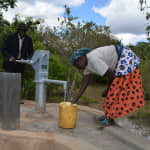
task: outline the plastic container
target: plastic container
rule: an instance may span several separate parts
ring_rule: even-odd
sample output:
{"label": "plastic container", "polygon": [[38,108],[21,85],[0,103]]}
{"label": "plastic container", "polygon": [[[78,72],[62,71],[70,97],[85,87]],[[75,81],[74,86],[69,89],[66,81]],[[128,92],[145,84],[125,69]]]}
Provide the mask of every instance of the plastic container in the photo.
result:
{"label": "plastic container", "polygon": [[59,127],[69,129],[74,128],[76,127],[77,117],[77,104],[73,104],[69,102],[62,102],[61,104],[60,102],[59,109]]}

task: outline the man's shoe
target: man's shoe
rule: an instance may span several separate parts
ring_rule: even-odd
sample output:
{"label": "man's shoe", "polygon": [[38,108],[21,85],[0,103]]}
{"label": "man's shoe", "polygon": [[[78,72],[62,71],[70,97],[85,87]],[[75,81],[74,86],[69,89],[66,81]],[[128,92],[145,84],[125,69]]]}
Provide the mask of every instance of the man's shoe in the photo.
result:
{"label": "man's shoe", "polygon": [[20,102],[20,104],[24,104],[24,102]]}

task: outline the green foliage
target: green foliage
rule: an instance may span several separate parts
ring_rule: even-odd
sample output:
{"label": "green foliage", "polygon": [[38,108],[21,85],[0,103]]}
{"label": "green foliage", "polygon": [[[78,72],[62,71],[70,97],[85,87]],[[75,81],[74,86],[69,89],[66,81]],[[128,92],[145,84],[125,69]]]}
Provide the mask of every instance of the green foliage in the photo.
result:
{"label": "green foliage", "polygon": [[146,32],[148,36],[147,40],[148,39],[150,41],[149,37],[150,33],[150,26],[149,24],[146,28]]}
{"label": "green foliage", "polygon": [[150,73],[150,59],[146,58],[148,59],[142,60],[141,59],[140,69],[142,74],[142,78],[144,91],[145,99],[150,99],[150,77],[149,79]]}
{"label": "green foliage", "polygon": [[144,12],[146,20],[147,20],[147,25],[146,30],[145,28],[148,38],[147,36],[148,40],[150,40],[149,36],[150,32],[150,8],[149,4],[150,4],[148,1],[149,0],[139,0],[140,8],[141,11]]}
{"label": "green foliage", "polygon": [[34,99],[35,91],[35,83],[33,82],[34,80],[34,73],[33,69],[30,65],[26,65],[25,71],[23,76],[24,78],[24,86],[23,93],[22,93],[24,98],[29,99]]}
{"label": "green foliage", "polygon": [[92,83],[96,83],[107,84],[108,82],[108,77],[106,75],[101,77],[102,76],[96,75],[94,74],[92,77]]}
{"label": "green foliage", "polygon": [[9,7],[14,8],[15,4],[17,0],[0,0],[0,10],[3,9],[7,10],[8,8]]}
{"label": "green foliage", "polygon": [[90,103],[93,102],[91,103],[98,102],[94,99],[92,99],[85,96],[82,96],[81,99],[85,101],[87,102],[85,103]]}
{"label": "green foliage", "polygon": [[139,44],[138,42],[136,46],[129,46],[136,54],[138,56],[142,59],[144,60],[148,58],[149,60],[150,58],[150,44],[145,42],[139,42]]}
{"label": "green foliage", "polygon": [[[67,76],[67,69],[68,69],[66,64],[62,63],[62,62],[59,57],[60,56],[55,55],[51,55],[50,57],[49,68],[49,74],[48,78],[50,79],[59,80],[66,80]],[[23,92],[24,97],[30,99],[34,99],[35,89],[35,83],[33,82],[34,80],[34,73],[33,69],[30,65],[26,65],[26,67],[24,75],[24,87],[25,85],[24,94]],[[63,89],[63,87],[56,84],[48,84],[48,94],[50,90],[51,93],[52,91],[60,88]],[[77,82],[76,86],[77,88],[80,84],[81,78],[82,78],[80,74],[78,74],[77,77]],[[71,75],[71,79],[73,79],[74,71],[75,73],[75,68],[72,67],[71,70],[72,70]]]}
{"label": "green foliage", "polygon": [[17,1],[18,0],[0,0],[0,26],[2,24],[3,14],[2,15],[2,10],[3,10],[7,11],[8,9],[8,7],[14,8],[16,5],[15,5]]}
{"label": "green foliage", "polygon": [[[71,16],[71,12],[70,9],[66,6],[65,5],[65,10],[64,17],[60,19],[58,17],[58,21],[61,25],[53,28],[55,29],[48,28],[42,33],[42,37],[43,41],[48,48],[53,54],[57,54],[61,57],[63,56],[65,59],[64,63],[69,64],[70,57],[72,53],[72,52],[82,47],[87,47],[93,49],[102,46],[114,44],[118,44],[121,42],[118,40],[110,34],[111,32],[109,27],[107,26],[100,26],[93,22],[81,22],[77,20],[79,18]],[[69,88],[70,87],[69,68],[66,75],[68,76],[67,80],[69,84]],[[102,80],[106,81],[105,76]],[[95,76],[95,78],[99,78],[96,75]],[[74,23],[77,22],[76,24]]]}
{"label": "green foliage", "polygon": [[79,103],[81,104],[79,105],[84,105],[92,107],[95,103],[96,106],[98,102],[96,99],[90,98],[86,96],[81,96],[81,98],[79,99],[81,99]]}
{"label": "green foliage", "polygon": [[[65,5],[66,12],[65,10],[64,16],[62,19],[58,18],[58,23],[59,21],[60,25],[53,28],[54,29],[48,28],[47,27],[43,33],[42,32],[42,37],[43,41],[50,50],[53,50],[51,51],[60,55],[64,55],[69,61],[70,55],[71,57],[72,52],[82,47],[87,47],[93,49],[98,47],[107,45],[116,44],[120,43],[120,41],[118,40],[110,34],[110,28],[107,26],[101,26],[91,21],[92,22],[80,22],[77,17],[73,17],[71,14],[70,9],[66,6]],[[76,25],[75,23],[76,21]]]}
{"label": "green foliage", "polygon": [[[50,56],[49,71],[49,78],[52,79],[58,80],[62,80],[66,81],[67,79],[67,77],[68,67],[66,63],[65,65],[58,55],[52,55]],[[77,85],[75,86],[79,86],[81,79],[82,78],[80,74],[78,73],[76,81],[77,81]],[[73,76],[75,72],[76,71],[74,67],[71,67],[71,80],[73,80]]]}
{"label": "green foliage", "polygon": [[141,61],[140,65],[140,69],[142,76],[143,85],[145,98],[148,99],[150,99],[150,77],[149,79],[150,71],[150,51],[149,47],[150,47],[149,43],[142,42],[138,42],[136,46],[130,46],[132,45],[128,46],[135,52],[137,56],[139,56]]}

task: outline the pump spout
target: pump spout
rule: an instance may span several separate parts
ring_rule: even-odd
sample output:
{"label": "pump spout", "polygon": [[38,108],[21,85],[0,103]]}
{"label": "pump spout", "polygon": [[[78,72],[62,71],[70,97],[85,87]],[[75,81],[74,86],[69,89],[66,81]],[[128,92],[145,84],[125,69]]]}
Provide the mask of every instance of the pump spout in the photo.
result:
{"label": "pump spout", "polygon": [[56,80],[48,79],[44,79],[43,82],[48,83],[53,83],[63,85],[64,91],[64,101],[66,101],[67,89],[67,81]]}

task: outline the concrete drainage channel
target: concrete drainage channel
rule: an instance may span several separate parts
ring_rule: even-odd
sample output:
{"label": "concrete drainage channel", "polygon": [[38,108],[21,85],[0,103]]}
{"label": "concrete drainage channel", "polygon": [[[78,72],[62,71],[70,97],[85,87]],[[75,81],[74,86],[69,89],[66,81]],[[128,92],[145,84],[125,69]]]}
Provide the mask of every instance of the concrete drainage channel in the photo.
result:
{"label": "concrete drainage channel", "polygon": [[105,129],[100,129],[98,124],[96,123],[95,118],[98,115],[103,114],[100,111],[86,107],[80,106],[78,108],[78,117],[77,124],[76,128],[72,129],[62,129],[58,127],[58,119],[59,109],[58,104],[46,104],[47,109],[46,113],[40,114],[42,113],[37,113],[34,109],[34,102],[26,101],[24,105],[21,106],[21,110],[20,127],[18,130],[8,131],[0,130],[0,149],[5,150],[24,150],[28,149],[33,150],[74,150],[149,150],[149,141],[143,137],[137,136],[133,134],[122,128],[115,126],[109,127],[103,128]]}

